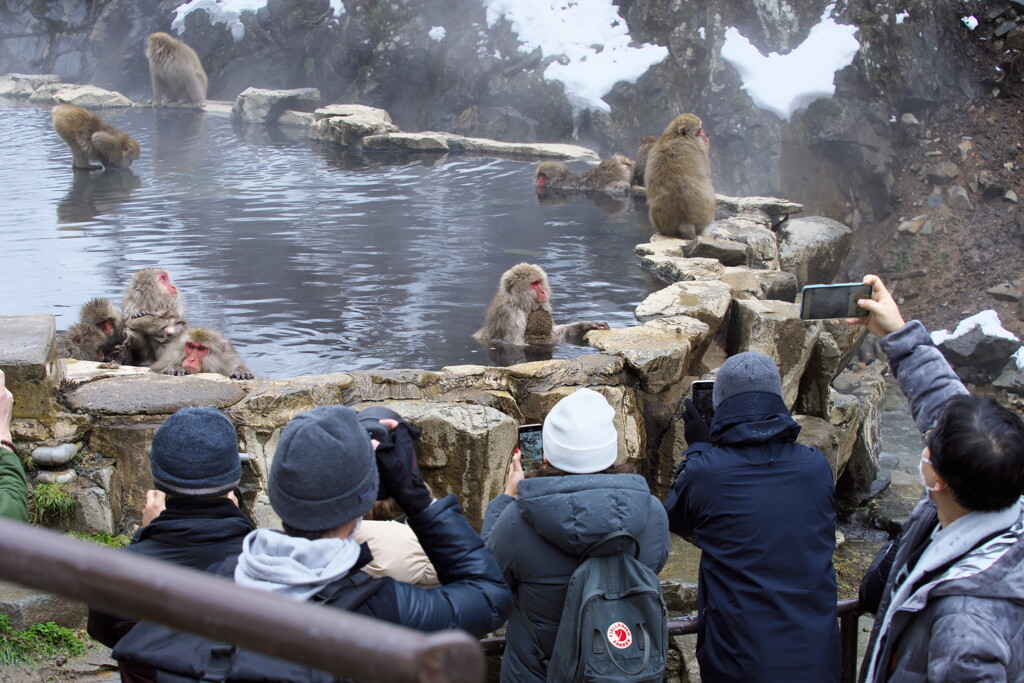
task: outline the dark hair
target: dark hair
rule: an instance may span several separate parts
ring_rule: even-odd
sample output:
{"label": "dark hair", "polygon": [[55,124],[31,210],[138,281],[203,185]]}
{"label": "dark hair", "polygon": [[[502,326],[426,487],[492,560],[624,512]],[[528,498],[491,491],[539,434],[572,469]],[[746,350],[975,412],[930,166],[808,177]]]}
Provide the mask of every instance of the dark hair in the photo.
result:
{"label": "dark hair", "polygon": [[[527,478],[541,477],[568,476],[577,474],[564,471],[556,467],[545,461],[542,461]],[[595,473],[585,473],[588,474],[631,474],[635,473],[635,469],[631,463],[628,462],[620,464],[614,464],[605,469]]]}
{"label": "dark hair", "polygon": [[932,465],[938,475],[946,481],[958,503],[966,509],[974,511],[992,511],[1004,509],[1014,503],[1024,492],[1024,421],[1015,413],[992,400],[969,396],[957,396],[950,400],[939,422],[927,439]]}
{"label": "dark hair", "polygon": [[300,530],[293,527],[282,521],[283,530],[286,535],[293,537],[303,538],[309,540],[318,540],[334,530],[334,528],[330,529],[318,530],[312,531]]}

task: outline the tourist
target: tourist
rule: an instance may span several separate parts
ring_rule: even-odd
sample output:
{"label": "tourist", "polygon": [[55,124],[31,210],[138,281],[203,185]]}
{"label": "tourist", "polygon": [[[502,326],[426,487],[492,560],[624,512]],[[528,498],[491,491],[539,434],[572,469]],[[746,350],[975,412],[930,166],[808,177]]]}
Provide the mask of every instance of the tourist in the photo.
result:
{"label": "tourist", "polygon": [[867,275],[863,281],[872,285],[872,298],[859,303],[870,312],[866,325],[879,340],[925,440],[919,468],[924,492],[896,540],[880,552],[861,587],[861,604],[876,616],[860,675],[861,682],[931,681],[1024,681],[1024,498],[1024,424],[1019,415],[993,401],[971,396],[918,321],[905,323],[893,299],[877,276]]}
{"label": "tourist", "polygon": [[363,567],[363,571],[375,578],[389,576],[393,579],[423,587],[440,586],[436,571],[414,533],[407,523],[407,517],[392,497],[376,502],[353,535],[355,542],[368,545],[373,559]]}
{"label": "tourist", "polygon": [[20,460],[14,451],[11,429],[11,423],[14,399],[12,393],[6,388],[4,371],[0,370],[0,516],[24,522],[28,520],[28,496],[26,476]]}
{"label": "tourist", "polygon": [[835,514],[833,474],[826,457],[818,450],[795,443],[800,427],[792,418],[783,399],[779,373],[773,361],[754,351],[729,357],[718,371],[712,394],[714,414],[709,426],[688,398],[685,403],[684,433],[688,446],[666,503],[671,531],[696,544],[701,550],[698,585],[698,628],[697,657],[703,682],[822,683],[839,680],[840,660],[836,581],[832,560],[835,543]]}
{"label": "tourist", "polygon": [[[254,528],[239,508],[233,492],[242,477],[236,430],[231,422],[215,409],[186,407],[171,415],[155,433],[149,455],[151,472],[155,489],[146,492],[147,502],[142,515],[141,526],[127,547],[127,551],[202,571],[214,564],[241,552],[243,540]],[[133,620],[119,618],[89,608],[88,631],[91,636],[111,648],[137,623]],[[127,681],[145,680],[135,668],[122,666],[122,678]]]}
{"label": "tourist", "polygon": [[[233,578],[236,584],[302,601],[317,602],[424,631],[462,629],[480,637],[503,624],[512,606],[512,597],[490,552],[463,515],[454,494],[434,502],[420,477],[412,441],[419,431],[399,419],[372,420],[374,426],[383,425],[387,443],[372,443],[365,424],[350,407],[322,406],[296,416],[282,431],[269,474],[268,491],[271,506],[282,521],[283,532],[261,528],[246,536],[241,554],[210,569],[212,573]],[[370,551],[351,537],[376,500],[381,486],[398,502],[435,568],[442,586],[425,589],[387,577],[373,579],[362,570],[371,559]],[[188,657],[206,657],[220,648],[214,641],[184,634],[167,634],[167,630],[146,622],[135,628],[116,648],[113,656],[181,676],[191,669]],[[267,680],[292,680],[283,672],[296,670],[295,666],[239,649],[231,658],[232,666],[244,667],[263,661]],[[154,634],[162,646],[152,647]]]}
{"label": "tourist", "polygon": [[[510,585],[515,589],[517,601],[506,630],[506,646],[501,666],[501,682],[545,681],[547,672],[544,661],[551,657],[570,577],[580,564],[584,549],[614,531],[627,531],[639,541],[639,560],[655,572],[662,570],[668,556],[668,529],[665,511],[657,498],[653,497],[644,478],[615,463],[619,449],[613,409],[601,394],[583,387],[559,401],[545,418],[542,433],[543,463],[529,478],[524,478],[519,455],[514,455],[504,493],[491,501],[487,508],[482,533]],[[633,553],[633,544],[620,539],[614,550]]]}

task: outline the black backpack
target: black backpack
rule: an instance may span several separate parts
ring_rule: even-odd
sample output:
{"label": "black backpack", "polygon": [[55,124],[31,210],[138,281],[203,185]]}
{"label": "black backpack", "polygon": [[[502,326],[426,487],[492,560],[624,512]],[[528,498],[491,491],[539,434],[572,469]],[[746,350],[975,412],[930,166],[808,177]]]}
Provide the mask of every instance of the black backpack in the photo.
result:
{"label": "black backpack", "polygon": [[[658,577],[651,569],[639,561],[640,546],[636,538],[627,531],[616,531],[589,545],[581,557],[582,561],[570,578],[552,655],[548,658],[538,641],[529,614],[520,600],[520,606],[527,628],[547,671],[546,680],[551,683],[628,681],[632,683],[664,680],[668,642],[667,615]],[[594,557],[593,552],[608,542],[620,538],[627,538],[633,542],[634,554],[623,553]]]}
{"label": "black backpack", "polygon": [[[196,635],[144,621],[138,623],[117,643],[112,654],[116,660],[154,669],[156,683],[183,683],[200,681],[204,683],[338,683],[343,680],[323,671]],[[363,571],[357,571],[326,586],[308,601],[330,603],[329,607],[349,610],[361,604],[383,586],[384,582],[375,580]]]}

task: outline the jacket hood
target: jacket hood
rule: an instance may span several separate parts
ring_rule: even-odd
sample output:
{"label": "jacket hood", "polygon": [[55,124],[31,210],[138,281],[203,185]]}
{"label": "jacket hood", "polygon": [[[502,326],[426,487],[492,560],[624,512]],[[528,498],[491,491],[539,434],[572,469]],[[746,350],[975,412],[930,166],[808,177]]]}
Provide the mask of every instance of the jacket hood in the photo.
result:
{"label": "jacket hood", "polygon": [[[590,544],[615,531],[627,531],[638,539],[649,522],[652,506],[652,498],[647,484],[643,477],[633,474],[588,474],[525,479],[520,482],[518,506],[523,518],[544,539],[569,554],[580,555]],[[609,543],[595,554],[604,555],[633,549],[630,541],[621,539]]]}
{"label": "jacket hood", "polygon": [[757,445],[776,442],[781,443],[790,443],[795,441],[801,428],[792,418],[781,396],[773,393],[759,392],[745,392],[730,397],[721,403],[716,410],[710,428],[710,438],[715,445]]}
{"label": "jacket hood", "polygon": [[963,568],[954,567],[950,574],[954,577],[935,586],[931,592],[932,596],[966,595],[984,598],[1024,601],[1024,572],[1019,571],[1024,559],[1024,501],[1017,503],[1017,510],[1022,512],[1016,523],[1011,526],[1004,535],[988,543],[983,547],[971,554],[973,563],[985,567],[962,578],[955,578],[957,569],[970,571],[971,564]]}

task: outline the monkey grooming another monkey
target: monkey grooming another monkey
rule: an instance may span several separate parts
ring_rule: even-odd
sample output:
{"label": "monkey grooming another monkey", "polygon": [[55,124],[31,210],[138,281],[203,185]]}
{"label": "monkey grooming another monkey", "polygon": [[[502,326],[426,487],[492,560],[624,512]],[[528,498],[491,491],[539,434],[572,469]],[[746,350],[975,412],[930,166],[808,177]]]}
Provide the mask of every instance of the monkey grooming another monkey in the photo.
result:
{"label": "monkey grooming another monkey", "polygon": [[73,324],[65,331],[57,335],[57,358],[65,358],[101,362],[105,360],[105,355],[102,347],[106,340],[105,335],[95,326],[82,322]]}
{"label": "monkey grooming another monkey", "polygon": [[631,182],[635,185],[643,186],[645,182],[645,171],[650,150],[658,138],[654,134],[644,135],[639,144],[638,149],[633,162],[633,174]]}
{"label": "monkey grooming another monkey", "polygon": [[607,322],[583,321],[554,326],[550,316],[551,307],[550,298],[551,291],[545,271],[535,264],[520,263],[505,272],[501,277],[498,288],[487,310],[482,328],[473,335],[476,339],[485,344],[490,342],[517,345],[549,345],[569,341],[579,343],[587,331],[595,329],[608,329]]}
{"label": "monkey grooming another monkey", "polygon": [[216,373],[235,379],[253,379],[254,376],[228,341],[218,332],[203,328],[190,328],[163,350],[159,359],[150,368],[151,372],[178,375],[194,374],[202,372]]}
{"label": "monkey grooming another monkey", "polygon": [[198,56],[191,47],[163,32],[155,32],[148,37],[146,53],[150,71],[154,106],[163,106],[167,104],[179,104],[190,105],[201,108],[205,105],[208,81],[207,76]]}
{"label": "monkey grooming another monkey", "polygon": [[184,302],[177,289],[171,280],[168,271],[162,268],[152,267],[136,271],[121,299],[121,309],[123,317],[127,320],[149,314],[172,310],[182,319],[186,318]]}
{"label": "monkey grooming another monkey", "polygon": [[94,298],[87,302],[81,307],[79,317],[80,322],[94,327],[104,334],[104,340],[100,346],[100,351],[105,358],[114,352],[117,347],[124,342],[124,326],[122,316],[120,312],[108,298]]}
{"label": "monkey grooming another monkey", "polygon": [[562,162],[550,161],[543,162],[538,166],[535,177],[537,191],[541,192],[548,189],[594,191],[617,195],[627,195],[632,174],[632,162],[622,155],[616,154],[610,158],[602,161],[591,169],[578,173]]}
{"label": "monkey grooming another monkey", "polygon": [[716,197],[712,186],[708,148],[709,142],[702,130],[701,120],[693,114],[683,114],[673,120],[650,149],[646,164],[645,175],[650,221],[661,234],[692,240],[714,220]]}
{"label": "monkey grooming another monkey", "polygon": [[[89,170],[126,168],[140,156],[140,148],[137,142],[125,133],[105,123],[101,118],[81,107],[65,104],[55,108],[52,115],[52,122],[55,130],[71,148],[73,159],[73,168]],[[90,160],[99,161],[102,166],[91,164]]]}
{"label": "monkey grooming another monkey", "polygon": [[144,268],[134,274],[121,299],[121,309],[126,328],[126,340],[118,349],[117,360],[125,364],[147,366],[157,359],[165,345],[172,341],[187,327],[184,301],[164,268]]}

